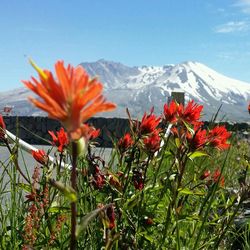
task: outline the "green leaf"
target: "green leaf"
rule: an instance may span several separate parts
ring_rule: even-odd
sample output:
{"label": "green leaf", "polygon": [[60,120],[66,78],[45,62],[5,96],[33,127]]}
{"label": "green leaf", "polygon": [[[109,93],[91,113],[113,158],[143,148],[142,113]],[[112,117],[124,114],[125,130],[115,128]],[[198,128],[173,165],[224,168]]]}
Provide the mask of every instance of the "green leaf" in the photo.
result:
{"label": "green leaf", "polygon": [[30,193],[31,191],[31,186],[29,184],[19,183],[16,185],[23,190]]}
{"label": "green leaf", "polygon": [[78,225],[77,226],[76,231],[75,235],[76,233],[76,238],[78,238],[80,234],[86,230],[90,222],[102,211],[106,209],[111,206],[113,205],[111,204],[109,204],[103,207],[99,208],[98,208],[85,215],[81,220],[80,224]]}
{"label": "green leaf", "polygon": [[157,184],[155,185],[149,184],[151,185],[146,185],[144,188],[144,193],[148,191],[152,192],[150,193],[155,193],[155,192],[160,190],[164,188],[164,186],[162,185]]}
{"label": "green leaf", "polygon": [[175,143],[178,148],[179,148],[181,144],[180,145],[180,141],[179,138],[175,138]]}
{"label": "green leaf", "polygon": [[53,180],[55,179],[50,179],[50,184],[56,188],[63,193],[64,196],[71,202],[76,202],[77,200],[77,194],[75,190],[71,187],[67,185],[64,185],[62,182],[58,181]]}
{"label": "green leaf", "polygon": [[138,234],[143,237],[147,240],[152,243],[154,240],[152,236],[151,238],[150,234],[149,236],[147,232],[142,232]]}
{"label": "green leaf", "polygon": [[206,194],[204,192],[191,190],[187,188],[182,188],[184,189],[181,188],[177,190],[179,191],[178,192],[182,194],[191,195],[201,195],[202,196]]}
{"label": "green leaf", "polygon": [[166,158],[172,155],[173,154],[169,151],[165,151],[164,154],[165,159]]}
{"label": "green leaf", "polygon": [[189,132],[193,135],[195,134],[194,129],[192,128],[190,124],[184,121],[183,122]]}
{"label": "green leaf", "polygon": [[123,208],[127,209],[125,210],[131,210],[135,205],[136,207],[136,203],[137,205],[139,201],[138,197],[141,195],[141,192],[137,192],[136,194],[132,195],[130,199],[128,199],[126,203],[125,203]]}
{"label": "green leaf", "polygon": [[70,208],[66,207],[58,207],[60,206],[56,207],[57,206],[53,207],[50,207],[48,210],[49,213],[61,213],[70,212]]}
{"label": "green leaf", "polygon": [[208,154],[202,151],[194,151],[196,152],[189,153],[188,156],[190,160],[192,160],[198,157],[208,156]]}

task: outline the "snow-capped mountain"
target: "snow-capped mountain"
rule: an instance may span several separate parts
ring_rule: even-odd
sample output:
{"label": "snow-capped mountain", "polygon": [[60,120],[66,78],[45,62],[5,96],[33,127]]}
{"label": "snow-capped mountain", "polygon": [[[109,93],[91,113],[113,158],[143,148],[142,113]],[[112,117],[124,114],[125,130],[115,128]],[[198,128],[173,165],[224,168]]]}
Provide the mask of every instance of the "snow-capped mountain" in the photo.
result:
{"label": "snow-capped mountain", "polygon": [[149,110],[153,105],[156,112],[161,114],[163,106],[166,102],[172,91],[185,91],[185,101],[192,99],[204,105],[204,119],[210,119],[212,115],[216,113],[222,103],[220,114],[228,120],[240,120],[249,121],[249,115],[247,111],[247,105],[250,98],[250,83],[239,81],[225,76],[200,63],[189,61],[175,65],[153,66],[129,67],[122,65],[119,63],[102,60],[92,63],[84,63],[82,64],[92,76],[99,76],[100,80],[104,83],[108,99],[112,100],[118,104],[118,114],[125,115],[124,110],[128,107],[133,116],[142,115],[145,110]]}
{"label": "snow-capped mountain", "polygon": [[[209,120],[222,104],[220,113],[226,120],[237,121],[249,121],[249,115],[247,110],[247,106],[250,99],[250,83],[239,81],[225,76],[200,63],[189,61],[174,65],[129,67],[117,62],[106,61],[102,59],[96,62],[90,63],[83,63],[81,64],[92,77],[97,76],[104,85],[107,99],[116,103],[118,105],[116,112],[100,114],[107,117],[126,117],[125,109],[128,107],[133,117],[141,116],[145,111],[149,111],[153,105],[156,113],[161,114],[164,103],[166,103],[172,91],[185,91],[185,101],[193,99],[200,104],[204,105],[204,120]],[[14,110],[17,114],[30,115],[36,115],[41,114],[41,112],[27,105],[26,96],[32,94],[27,90],[22,88],[0,94],[0,108],[7,104],[15,106]]]}

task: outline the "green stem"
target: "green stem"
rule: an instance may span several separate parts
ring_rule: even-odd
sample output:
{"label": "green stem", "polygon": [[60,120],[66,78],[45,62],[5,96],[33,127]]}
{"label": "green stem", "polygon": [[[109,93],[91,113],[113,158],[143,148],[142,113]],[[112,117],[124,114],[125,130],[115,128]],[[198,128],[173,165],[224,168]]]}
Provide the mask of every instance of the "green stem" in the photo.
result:
{"label": "green stem", "polygon": [[162,155],[162,156],[159,163],[155,173],[153,184],[153,188],[155,187],[157,179],[162,163],[164,158],[164,154],[168,144],[171,134],[169,134],[166,140],[163,145],[162,149],[160,151]]}
{"label": "green stem", "polygon": [[[71,205],[71,235],[70,250],[75,250],[77,246],[76,233],[75,235],[76,230],[77,216],[77,206],[76,202],[72,202]],[[73,141],[72,144],[72,162],[71,179],[71,183],[72,187],[76,192],[77,188],[77,148],[77,143]]]}
{"label": "green stem", "polygon": [[[193,250],[196,250],[198,246],[198,244],[200,240],[201,235],[206,222],[207,222],[208,214],[209,216],[210,209],[214,200],[214,197],[221,179],[223,171],[225,167],[226,162],[230,151],[230,148],[227,152],[226,156],[221,169],[221,173],[217,181],[214,185],[210,197],[209,195],[207,200],[207,198],[206,203],[209,199],[208,207],[207,205],[207,210],[205,212],[201,226],[199,229],[198,235],[197,235]],[[194,236],[195,229],[196,231],[196,225],[193,234]],[[199,214],[201,217],[201,210]],[[197,223],[196,224],[197,226]]]}
{"label": "green stem", "polygon": [[[13,161],[15,166],[17,170],[21,175],[27,182],[28,183],[30,184],[30,181],[25,175],[22,171],[20,167],[19,166],[18,161],[17,152],[15,156],[14,154]],[[9,144],[7,140],[4,140],[4,142],[10,154],[13,155],[12,149],[11,149]]]}
{"label": "green stem", "polygon": [[180,161],[180,172],[178,176],[178,181],[177,190],[180,188],[182,179],[183,177],[183,173],[184,175],[186,165],[188,158],[186,154],[186,151],[184,151],[183,154],[184,156],[185,154],[185,158],[183,161],[183,156],[181,158],[179,161]]}
{"label": "green stem", "polygon": [[[181,164],[180,169],[180,173],[178,177],[177,185],[176,186],[173,190],[173,198],[168,207],[166,218],[164,225],[164,230],[162,240],[160,247],[160,250],[164,243],[165,239],[167,234],[170,220],[171,216],[171,211],[176,208],[176,203],[178,196],[179,193],[178,190],[179,189],[181,185],[181,181],[184,173],[185,167],[187,160],[187,156],[183,161],[183,155],[187,154],[186,153],[186,151],[184,151],[182,157],[179,157],[178,156],[181,153],[179,152],[177,154],[178,159],[179,158],[179,163]],[[175,218],[177,219],[176,223],[178,223],[178,216]],[[179,237],[179,235],[176,236]],[[178,247],[180,247],[179,244]],[[179,241],[178,244],[180,243]],[[179,151],[181,150],[177,150]]]}

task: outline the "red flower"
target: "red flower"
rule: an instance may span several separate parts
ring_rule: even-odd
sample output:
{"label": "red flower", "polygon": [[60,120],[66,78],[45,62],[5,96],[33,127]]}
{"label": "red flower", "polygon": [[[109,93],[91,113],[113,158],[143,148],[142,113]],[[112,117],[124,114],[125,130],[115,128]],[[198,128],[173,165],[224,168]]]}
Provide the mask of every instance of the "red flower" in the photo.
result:
{"label": "red flower", "polygon": [[104,174],[100,171],[99,167],[96,164],[94,171],[92,183],[96,189],[100,189],[104,187],[103,186],[105,185],[105,178]]}
{"label": "red flower", "polygon": [[143,140],[144,146],[147,151],[151,153],[153,153],[159,149],[160,147],[161,138],[160,137],[158,133],[160,132],[156,130],[155,131],[155,132],[147,137]]}
{"label": "red flower", "polygon": [[31,63],[38,73],[39,77],[37,80],[33,76],[30,81],[23,81],[26,87],[38,95],[41,99],[29,98],[32,103],[37,107],[47,112],[49,117],[58,120],[62,123],[69,134],[70,140],[78,140],[85,133],[83,123],[98,112],[111,111],[117,106],[109,101],[108,103],[102,94],[103,86],[96,78],[90,80],[90,78],[82,66],[72,67],[74,66],[69,65],[65,67],[63,61],[59,61],[55,63],[56,78],[49,70],[43,70],[38,67],[32,62]]}
{"label": "red flower", "polygon": [[145,112],[142,118],[142,120],[139,129],[141,135],[149,134],[150,133],[154,132],[154,131],[159,124],[161,119],[161,117],[158,117],[157,119],[156,115],[152,114],[152,111],[148,116]]}
{"label": "red flower", "polygon": [[97,138],[100,134],[100,129],[95,129],[94,127],[90,127],[92,128],[89,132],[88,134],[89,138],[89,140],[93,140]]}
{"label": "red flower", "polygon": [[86,138],[89,140],[93,140],[97,138],[100,134],[100,129],[97,129],[93,126],[87,125],[89,124],[84,124],[85,127],[86,125],[86,129],[87,133]]}
{"label": "red flower", "polygon": [[228,142],[227,144],[227,140],[231,135],[231,133],[226,130],[225,126],[216,126],[215,128],[210,131],[209,130],[208,139],[210,145],[217,148],[221,150],[226,149],[231,145]]}
{"label": "red flower", "polygon": [[93,184],[96,189],[102,189],[105,183],[105,178],[103,174],[96,174],[95,176],[94,174]]}
{"label": "red flower", "polygon": [[178,128],[174,126],[170,128],[172,129],[170,130],[172,134],[174,137],[178,137],[179,133],[178,129],[176,129]]}
{"label": "red flower", "polygon": [[178,105],[174,100],[172,100],[169,105],[165,104],[164,105],[164,112],[163,110],[164,119],[165,121],[171,123],[175,123],[177,121],[177,117]]}
{"label": "red flower", "polygon": [[221,174],[219,170],[217,168],[213,174],[213,178],[214,182],[217,182]]}
{"label": "red flower", "polygon": [[55,135],[53,131],[48,131],[48,132],[51,136],[53,141],[52,144],[53,145],[57,146],[59,152],[63,152],[64,147],[68,145],[69,143],[68,137],[67,134],[63,128],[61,126],[61,128],[57,133],[56,131],[57,136]]}
{"label": "red flower", "polygon": [[115,226],[115,214],[113,205],[111,206],[109,206],[106,211],[107,216],[109,220],[109,229],[113,229]]}
{"label": "red flower", "polygon": [[124,152],[133,145],[133,139],[132,139],[130,134],[128,133],[127,133],[123,136],[125,137],[120,138],[120,140],[118,142],[118,147],[121,152]]}
{"label": "red flower", "polygon": [[191,133],[187,132],[187,136],[186,137],[188,142],[189,142],[191,150],[195,150],[202,147],[206,144],[207,140],[207,132],[206,130],[198,129],[199,130],[195,131],[194,135],[192,137]]}
{"label": "red flower", "polygon": [[0,115],[0,139],[4,139],[5,135],[5,132],[6,126],[3,119],[2,115]]}
{"label": "red flower", "polygon": [[178,114],[180,118],[181,119],[186,122],[192,124],[196,124],[200,118],[201,112],[203,108],[203,106],[201,105],[199,105],[192,100],[193,101],[188,102],[188,103],[185,108],[184,108],[182,104],[180,104],[178,110]]}
{"label": "red flower", "polygon": [[32,155],[35,160],[41,164],[43,164],[43,165],[47,163],[48,159],[48,157],[45,152],[45,151],[40,149],[36,151],[34,150],[32,150]]}
{"label": "red flower", "polygon": [[35,201],[37,198],[37,194],[33,193],[31,193],[24,196],[27,198],[27,202]]}
{"label": "red flower", "polygon": [[132,178],[135,189],[142,190],[144,187],[144,177],[141,169],[137,170],[138,169],[134,169],[133,172],[133,176]]}
{"label": "red flower", "polygon": [[219,180],[220,177],[220,184],[223,188],[225,181],[224,176],[221,176],[221,173],[219,169],[216,169],[215,172],[214,172],[212,177],[214,182],[217,183]]}
{"label": "red flower", "polygon": [[203,180],[210,176],[210,171],[209,170],[205,170],[203,174],[200,176],[200,180]]}

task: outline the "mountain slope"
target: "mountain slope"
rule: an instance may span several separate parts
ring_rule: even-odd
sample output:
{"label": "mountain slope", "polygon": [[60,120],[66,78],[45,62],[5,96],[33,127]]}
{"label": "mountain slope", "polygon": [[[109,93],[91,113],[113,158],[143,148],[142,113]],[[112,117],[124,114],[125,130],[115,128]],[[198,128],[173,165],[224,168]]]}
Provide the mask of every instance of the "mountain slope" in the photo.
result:
{"label": "mountain slope", "polygon": [[[249,121],[249,116],[247,110],[247,104],[250,99],[250,84],[248,83],[229,78],[220,74],[201,63],[189,61],[174,65],[154,66],[129,67],[117,62],[105,61],[103,59],[93,63],[81,63],[92,77],[97,76],[104,85],[105,91],[105,95],[107,99],[117,103],[118,107],[115,112],[102,114],[104,116],[109,116],[126,117],[125,108],[128,107],[133,117],[140,116],[154,105],[156,113],[161,114],[163,106],[166,102],[172,91],[185,91],[185,101],[193,99],[204,106],[204,119],[210,119],[212,115],[216,113],[217,109],[222,105],[220,114],[228,120],[237,121]],[[32,115],[37,115],[42,113],[26,105],[26,96],[32,94],[27,90],[19,89],[4,93],[0,93],[0,108],[7,104],[15,106],[15,111],[17,114]]]}

